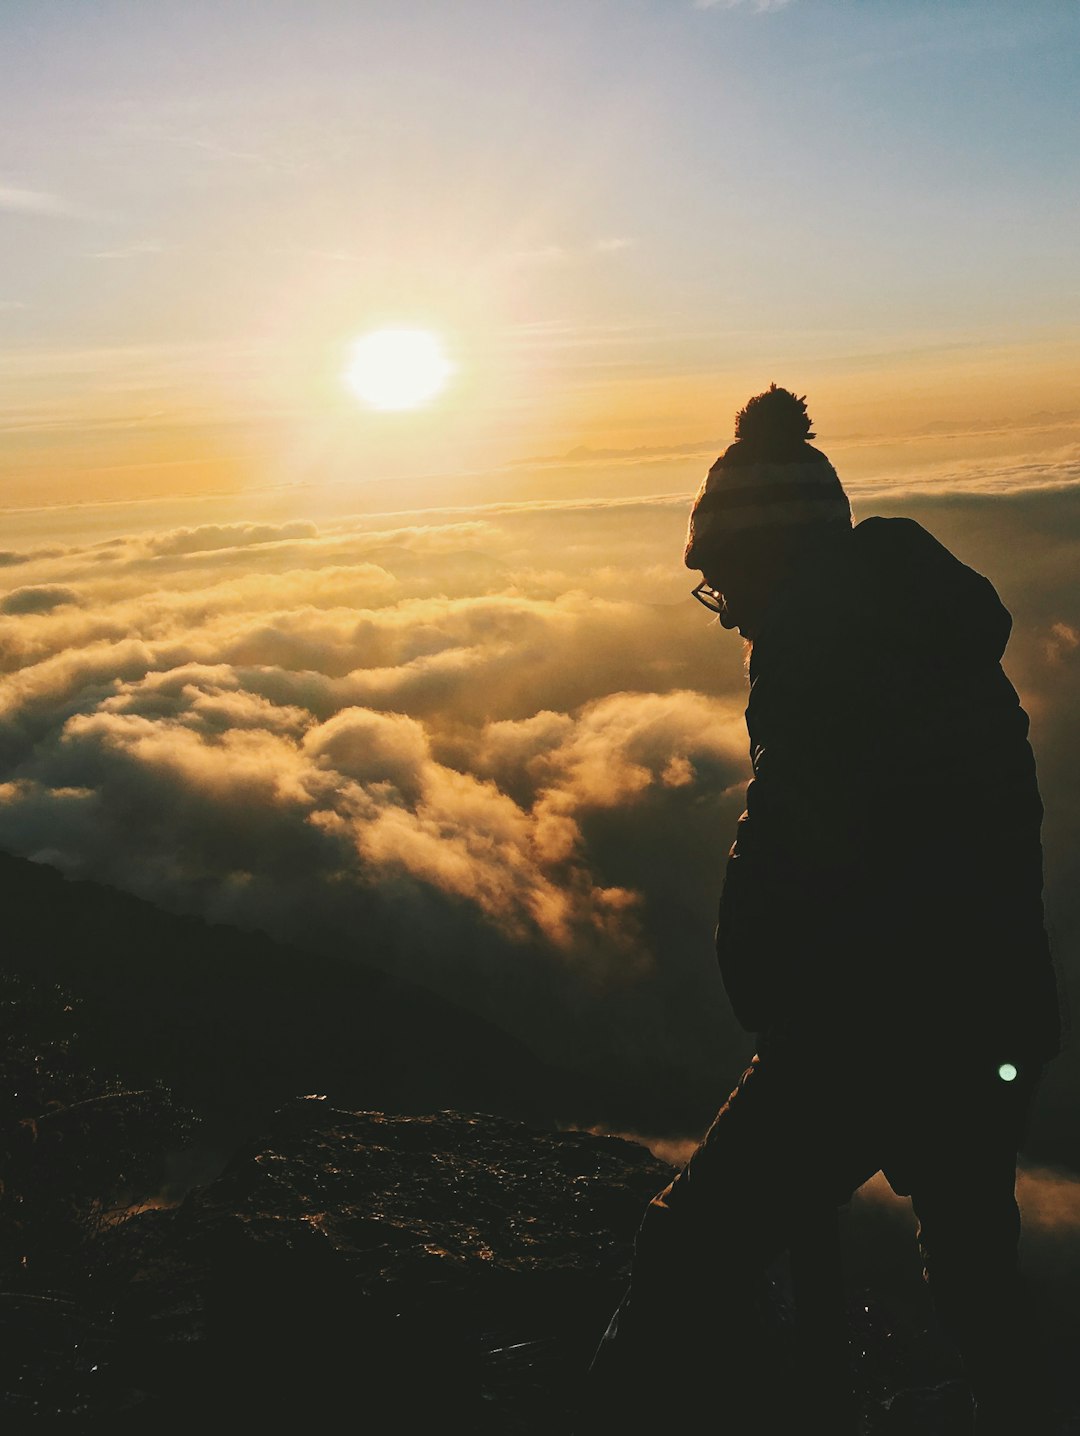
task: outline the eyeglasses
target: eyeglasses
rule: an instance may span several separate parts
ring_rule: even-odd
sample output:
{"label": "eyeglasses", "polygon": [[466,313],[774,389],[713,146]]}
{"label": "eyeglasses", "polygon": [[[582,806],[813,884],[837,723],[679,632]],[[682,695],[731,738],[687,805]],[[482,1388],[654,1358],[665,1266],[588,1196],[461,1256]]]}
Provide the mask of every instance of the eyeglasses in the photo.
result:
{"label": "eyeglasses", "polygon": [[695,599],[712,612],[720,614],[723,610],[725,605],[723,594],[703,581],[692,589],[692,595]]}

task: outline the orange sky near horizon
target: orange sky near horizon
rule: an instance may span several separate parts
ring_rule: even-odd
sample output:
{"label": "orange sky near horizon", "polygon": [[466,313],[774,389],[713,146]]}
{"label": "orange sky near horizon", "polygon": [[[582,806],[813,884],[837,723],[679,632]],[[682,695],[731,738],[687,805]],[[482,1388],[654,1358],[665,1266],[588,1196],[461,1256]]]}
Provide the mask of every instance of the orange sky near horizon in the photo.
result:
{"label": "orange sky near horizon", "polygon": [[1080,440],[1080,342],[1056,337],[1016,345],[831,360],[807,355],[786,365],[719,366],[710,372],[621,374],[609,369],[587,383],[575,383],[540,364],[484,381],[485,359],[473,364],[446,338],[461,367],[443,394],[414,411],[370,412],[349,392],[331,361],[321,374],[292,376],[296,356],[259,355],[263,375],[194,374],[191,359],[139,353],[73,358],[67,373],[25,372],[8,385],[7,430],[0,460],[3,507],[14,508],[249,493],[286,484],[317,492],[322,485],[351,488],[359,507],[393,508],[498,501],[505,493],[507,466],[530,469],[531,484],[513,488],[517,499],[565,494],[558,476],[574,469],[584,498],[611,494],[613,478],[580,462],[586,449],[637,461],[639,472],[626,474],[626,492],[693,490],[704,460],[686,450],[720,448],[731,438],[734,414],[748,396],[774,379],[806,394],[820,444],[845,478],[890,483],[919,471],[1004,457],[1066,455]]}
{"label": "orange sky near horizon", "polygon": [[[727,442],[736,408],[772,380],[806,393],[822,447],[860,481],[1003,457],[1066,454],[1080,423],[1075,184],[1076,117],[1068,58],[1080,25],[1072,7],[942,6],[919,0],[903,7],[750,0],[550,0],[542,12],[480,0],[353,7],[326,0],[273,0],[244,12],[204,0],[139,7],[112,0],[91,7],[9,0],[1,17],[0,253],[0,509],[262,492],[352,487],[360,507],[424,504],[499,499],[514,465],[514,497],[617,492],[614,475],[549,461],[582,448],[655,452],[656,470],[625,479],[679,492],[696,486],[702,450]],[[356,336],[391,325],[417,326],[439,336],[456,371],[443,393],[415,411],[371,413],[341,381]],[[543,457],[527,483],[521,464]]]}

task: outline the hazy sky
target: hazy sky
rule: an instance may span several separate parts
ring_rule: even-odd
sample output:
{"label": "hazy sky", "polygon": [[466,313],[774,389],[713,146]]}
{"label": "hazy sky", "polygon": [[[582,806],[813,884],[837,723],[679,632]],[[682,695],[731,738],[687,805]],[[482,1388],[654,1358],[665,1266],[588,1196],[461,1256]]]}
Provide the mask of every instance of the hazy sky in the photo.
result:
{"label": "hazy sky", "polygon": [[[1077,61],[1080,9],[1073,1],[777,0],[453,0],[6,0],[0,10],[1,502],[18,505],[338,482],[356,488],[404,474],[489,476],[505,462],[586,447],[667,446],[727,438],[733,408],[772,379],[811,391],[821,433],[899,437],[905,452],[885,455],[887,470],[941,459],[943,435],[966,431],[960,449],[1017,449],[998,432],[1022,429],[1027,453],[1077,439]],[[440,334],[458,372],[439,403],[409,415],[365,412],[339,379],[351,338],[394,322]],[[454,483],[441,480],[427,497],[458,502]]]}

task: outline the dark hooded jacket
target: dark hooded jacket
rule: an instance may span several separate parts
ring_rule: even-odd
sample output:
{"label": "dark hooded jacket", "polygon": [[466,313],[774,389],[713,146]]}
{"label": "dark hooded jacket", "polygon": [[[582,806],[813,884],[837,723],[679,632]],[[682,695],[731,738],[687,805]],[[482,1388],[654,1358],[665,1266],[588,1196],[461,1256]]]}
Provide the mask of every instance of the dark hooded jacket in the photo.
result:
{"label": "dark hooded jacket", "polygon": [[1041,808],[1026,715],[1000,664],[1012,622],[991,585],[910,520],[873,518],[839,532],[805,558],[775,602],[752,649],[747,719],[754,776],[727,867],[716,938],[722,973],[738,1019],[751,1032],[837,1037],[850,1052],[978,1052],[996,1061],[1044,1060],[1058,1048],[1057,990],[1043,922]]}

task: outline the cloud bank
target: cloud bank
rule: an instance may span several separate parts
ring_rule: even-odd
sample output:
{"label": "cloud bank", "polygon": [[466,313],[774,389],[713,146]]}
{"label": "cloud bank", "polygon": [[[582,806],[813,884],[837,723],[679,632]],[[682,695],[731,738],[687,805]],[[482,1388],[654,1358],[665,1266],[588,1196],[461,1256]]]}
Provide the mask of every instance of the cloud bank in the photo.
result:
{"label": "cloud bank", "polygon": [[[747,1051],[724,1003],[711,951],[716,892],[747,776],[742,648],[688,598],[694,577],[680,567],[686,501],[666,498],[606,502],[535,503],[393,517],[206,524],[8,553],[0,573],[0,845],[161,902],[393,968],[500,1022],[552,1060],[603,1075],[613,1089],[611,1120],[657,1135],[690,1133],[705,1122]],[[1080,915],[1070,872],[1080,833],[1080,782],[1072,734],[1080,701],[1080,603],[1073,579],[1080,556],[1080,490],[1066,482],[1027,490],[996,475],[974,492],[858,493],[857,512],[909,512],[995,582],[1017,620],[1006,664],[1030,712],[1046,806],[1048,905],[1060,963],[1071,981]],[[1035,1135],[1046,1160],[1067,1161],[1069,1099],[1063,1079]]]}

